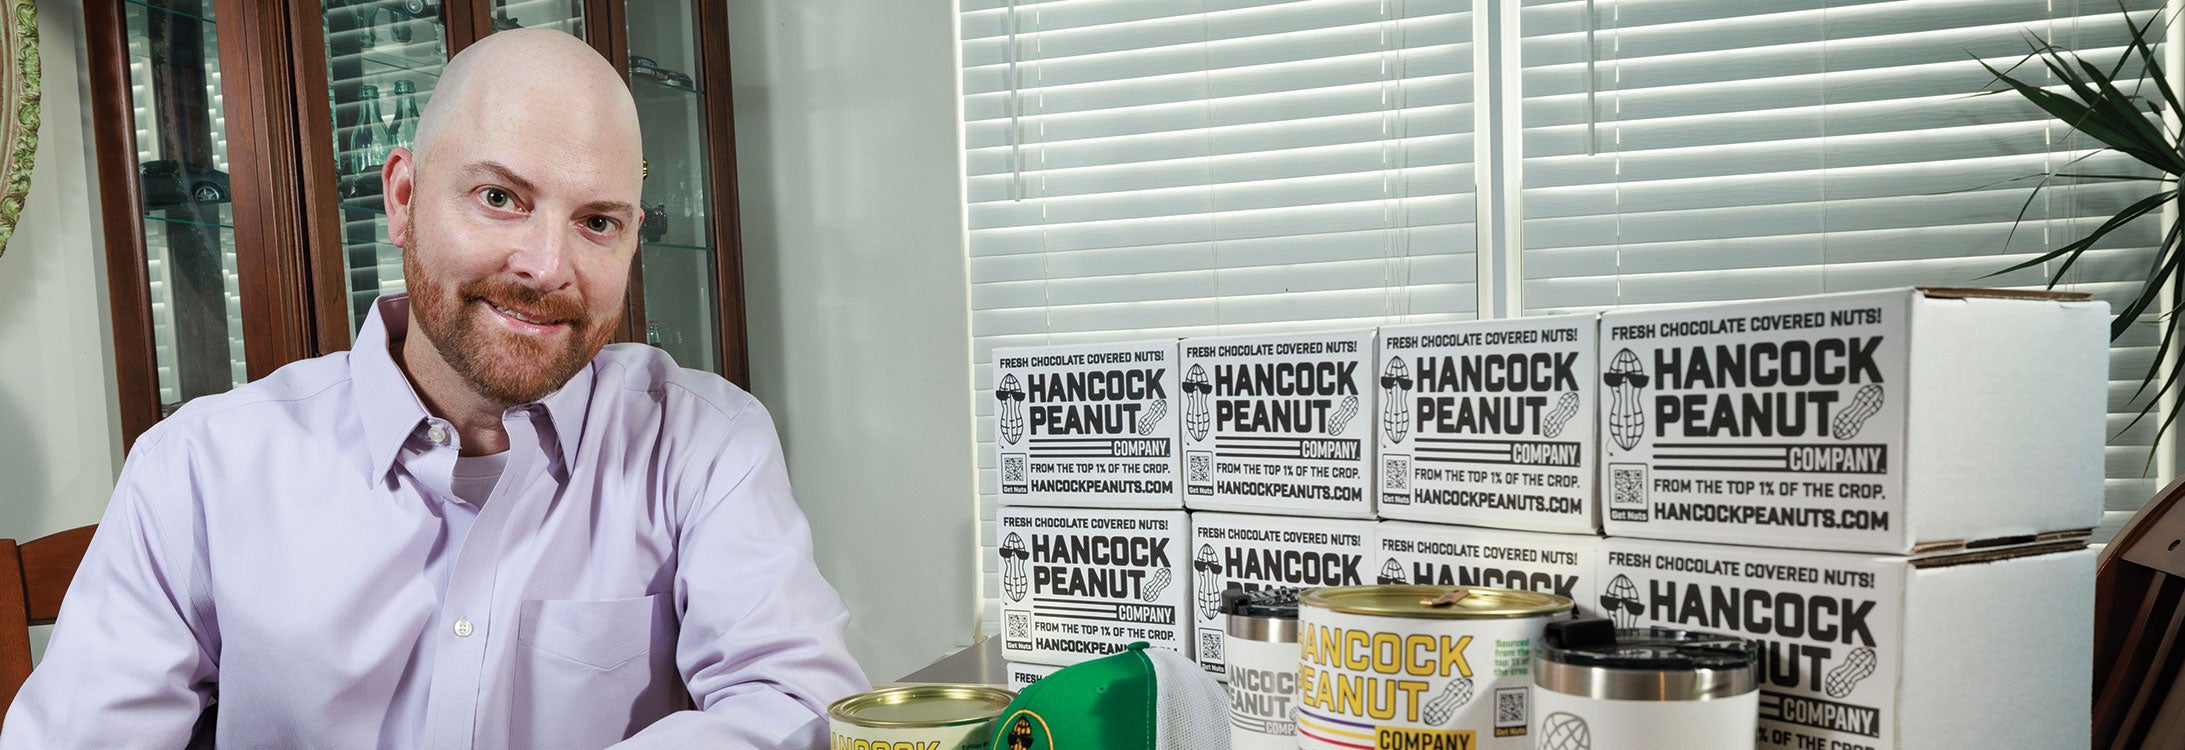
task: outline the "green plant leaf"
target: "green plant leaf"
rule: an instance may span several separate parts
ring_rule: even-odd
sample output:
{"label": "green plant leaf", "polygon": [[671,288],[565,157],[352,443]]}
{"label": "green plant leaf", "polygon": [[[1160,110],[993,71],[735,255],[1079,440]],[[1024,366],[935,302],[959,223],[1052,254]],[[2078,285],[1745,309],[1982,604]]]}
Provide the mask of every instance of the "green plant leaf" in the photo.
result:
{"label": "green plant leaf", "polygon": [[[2137,55],[2147,69],[2153,72],[2160,69],[2159,59],[2147,43],[2147,35],[2161,16],[2159,12],[2150,15],[2144,24],[2133,26],[2129,20],[2129,10],[2121,0],[2119,4],[2120,11],[2126,14],[2127,26],[2131,28],[2130,45],[2132,52]],[[2162,102],[2173,112],[2185,113],[2185,104],[2181,104],[2177,94],[2163,75],[2143,76],[2143,80],[2150,79],[2155,83]]]}
{"label": "green plant leaf", "polygon": [[2099,69],[2074,55],[2075,60],[2090,73],[2089,77],[2102,95],[2090,103],[2106,116],[2125,126],[2123,130],[2134,148],[2147,152],[2148,157],[2141,160],[2174,175],[2185,171],[2185,166],[2158,127],[2134,104],[2134,100],[2117,88],[2111,80],[2101,76]]}
{"label": "green plant leaf", "polygon": [[2185,261],[2185,253],[2178,252],[2181,230],[2185,228],[2185,222],[2181,222],[2170,227],[2156,254],[2155,268],[2135,298],[2123,307],[2112,322],[2111,339],[2115,340],[2123,335],[2148,307],[2159,297],[2162,281],[2177,271],[2181,261]]}
{"label": "green plant leaf", "polygon": [[2177,198],[2179,192],[2173,189],[2159,192],[2142,198],[2116,214],[2081,238],[2037,257],[1980,277],[1987,278],[2039,265],[2063,256],[2069,256],[2064,265],[2051,275],[2051,288],[2080,255],[2112,231],[2162,207],[2166,203]]}
{"label": "green plant leaf", "polygon": [[2118,128],[2101,117],[2097,110],[2075,99],[2037,87],[2004,74],[1982,60],[1981,65],[1996,75],[1997,79],[2009,86],[2038,107],[2064,122],[2069,126],[2094,138],[2110,148],[2126,153],[2159,169],[2163,168],[2159,158],[2150,159],[2146,154],[2134,153],[2133,139]]}

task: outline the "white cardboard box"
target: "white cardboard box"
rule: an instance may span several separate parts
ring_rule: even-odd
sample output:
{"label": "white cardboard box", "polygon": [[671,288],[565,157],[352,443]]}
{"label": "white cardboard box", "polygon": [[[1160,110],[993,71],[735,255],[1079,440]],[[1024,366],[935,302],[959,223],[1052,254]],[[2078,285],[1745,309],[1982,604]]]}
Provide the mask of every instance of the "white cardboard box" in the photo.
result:
{"label": "white cardboard box", "polygon": [[1374,512],[1372,471],[1376,415],[1373,330],[1343,332],[1187,339],[1182,343],[1182,377],[1185,504],[1191,509],[1371,519]]}
{"label": "white cardboard box", "polygon": [[2008,299],[1959,290],[1897,290],[1606,314],[1601,319],[1600,429],[1603,454],[1602,503],[1608,535],[1887,553],[1917,553],[2032,540],[2040,535],[2091,529],[2101,518],[2108,369],[2106,304],[2080,299]]}
{"label": "white cardboard box", "polygon": [[1002,579],[1003,656],[1006,661],[1065,666],[1123,650],[1126,645],[1140,640],[1190,656],[1190,593],[1187,545],[1189,541],[1188,517],[1183,511],[1056,508],[1005,506],[998,510],[998,565]]}
{"label": "white cardboard box", "polygon": [[1594,535],[1600,529],[1595,489],[1599,462],[1595,437],[1597,315],[1583,314],[1382,328],[1378,361],[1379,513],[1382,518]]}
{"label": "white cardboard box", "polygon": [[1228,589],[1255,590],[1266,588],[1306,589],[1315,587],[1364,585],[1372,582],[1375,522],[1360,520],[1337,520],[1282,516],[1197,512],[1192,514],[1192,585],[1194,597],[1194,630],[1197,635],[1197,658],[1202,667],[1227,681],[1225,660],[1226,616],[1219,611],[1220,597]]}
{"label": "white cardboard box", "polygon": [[2037,546],[1986,553],[2020,555],[1985,561],[1979,552],[1920,558],[1610,538],[1604,544],[1601,602],[1620,626],[1660,625],[1738,635],[1761,643],[1759,747],[1895,750],[1998,747],[2029,748],[2085,747],[2090,729],[2094,553],[2084,547],[2036,554]]}
{"label": "white cardboard box", "polygon": [[1373,565],[1373,583],[1489,587],[1525,590],[1571,598],[1580,617],[1601,617],[1597,574],[1602,537],[1515,531],[1388,520],[1377,527],[1378,548]]}
{"label": "white cardboard box", "polygon": [[1004,663],[1007,676],[1007,688],[1013,692],[1021,691],[1026,687],[1061,669],[1061,666],[1015,663]]}
{"label": "white cardboard box", "polygon": [[1178,481],[1176,340],[1126,343],[995,349],[997,403],[993,415],[1002,504],[1181,509],[1182,497]]}

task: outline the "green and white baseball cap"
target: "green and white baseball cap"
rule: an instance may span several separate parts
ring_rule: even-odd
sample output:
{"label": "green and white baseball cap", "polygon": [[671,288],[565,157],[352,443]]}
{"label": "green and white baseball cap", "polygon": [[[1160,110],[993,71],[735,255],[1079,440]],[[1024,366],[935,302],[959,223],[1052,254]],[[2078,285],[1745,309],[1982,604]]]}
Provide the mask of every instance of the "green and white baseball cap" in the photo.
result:
{"label": "green and white baseball cap", "polygon": [[990,748],[994,750],[1227,750],[1230,746],[1227,693],[1218,680],[1177,652],[1131,643],[1124,651],[1062,669],[1025,688],[1002,712]]}

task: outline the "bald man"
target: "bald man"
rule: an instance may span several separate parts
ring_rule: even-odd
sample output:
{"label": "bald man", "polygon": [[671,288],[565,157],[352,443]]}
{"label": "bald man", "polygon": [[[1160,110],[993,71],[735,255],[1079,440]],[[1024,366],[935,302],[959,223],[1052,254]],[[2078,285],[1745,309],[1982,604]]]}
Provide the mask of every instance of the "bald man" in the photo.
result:
{"label": "bald man", "polygon": [[138,439],[39,666],[0,723],[0,748],[181,748],[194,738],[234,747],[323,748],[822,748],[829,702],[870,686],[841,644],[847,611],[812,563],[808,528],[792,497],[771,417],[752,397],[715,376],[678,367],[657,348],[606,343],[621,314],[640,223],[641,148],[633,100],[611,66],[580,41],[555,31],[495,33],[451,60],[423,117],[414,151],[396,149],[382,169],[389,235],[402,248],[410,293],[379,298],[350,352],[294,363],[253,384],[193,401]]}

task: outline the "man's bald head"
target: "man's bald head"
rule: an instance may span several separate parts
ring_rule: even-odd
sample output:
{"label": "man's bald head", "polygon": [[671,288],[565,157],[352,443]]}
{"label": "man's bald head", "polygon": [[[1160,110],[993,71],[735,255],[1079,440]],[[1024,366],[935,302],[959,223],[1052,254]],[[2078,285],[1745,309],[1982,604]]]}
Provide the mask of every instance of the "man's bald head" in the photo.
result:
{"label": "man's bald head", "polygon": [[630,266],[637,252],[641,210],[643,153],[635,106],[625,83],[593,49],[570,35],[550,30],[518,30],[492,34],[451,59],[425,108],[413,146],[394,150],[382,168],[390,240],[404,248],[404,275],[410,294],[410,336],[404,344],[404,362],[412,376],[504,406],[537,399],[561,386],[605,345],[623,314]]}
{"label": "man's bald head", "polygon": [[595,123],[605,135],[627,134],[626,145],[632,153],[640,152],[638,117],[626,84],[607,60],[578,37],[550,29],[520,29],[494,33],[467,47],[446,64],[421,117],[411,150],[419,162],[431,162],[434,145],[449,128],[463,128],[472,132],[506,122],[519,105],[550,108],[563,114],[562,120]]}

